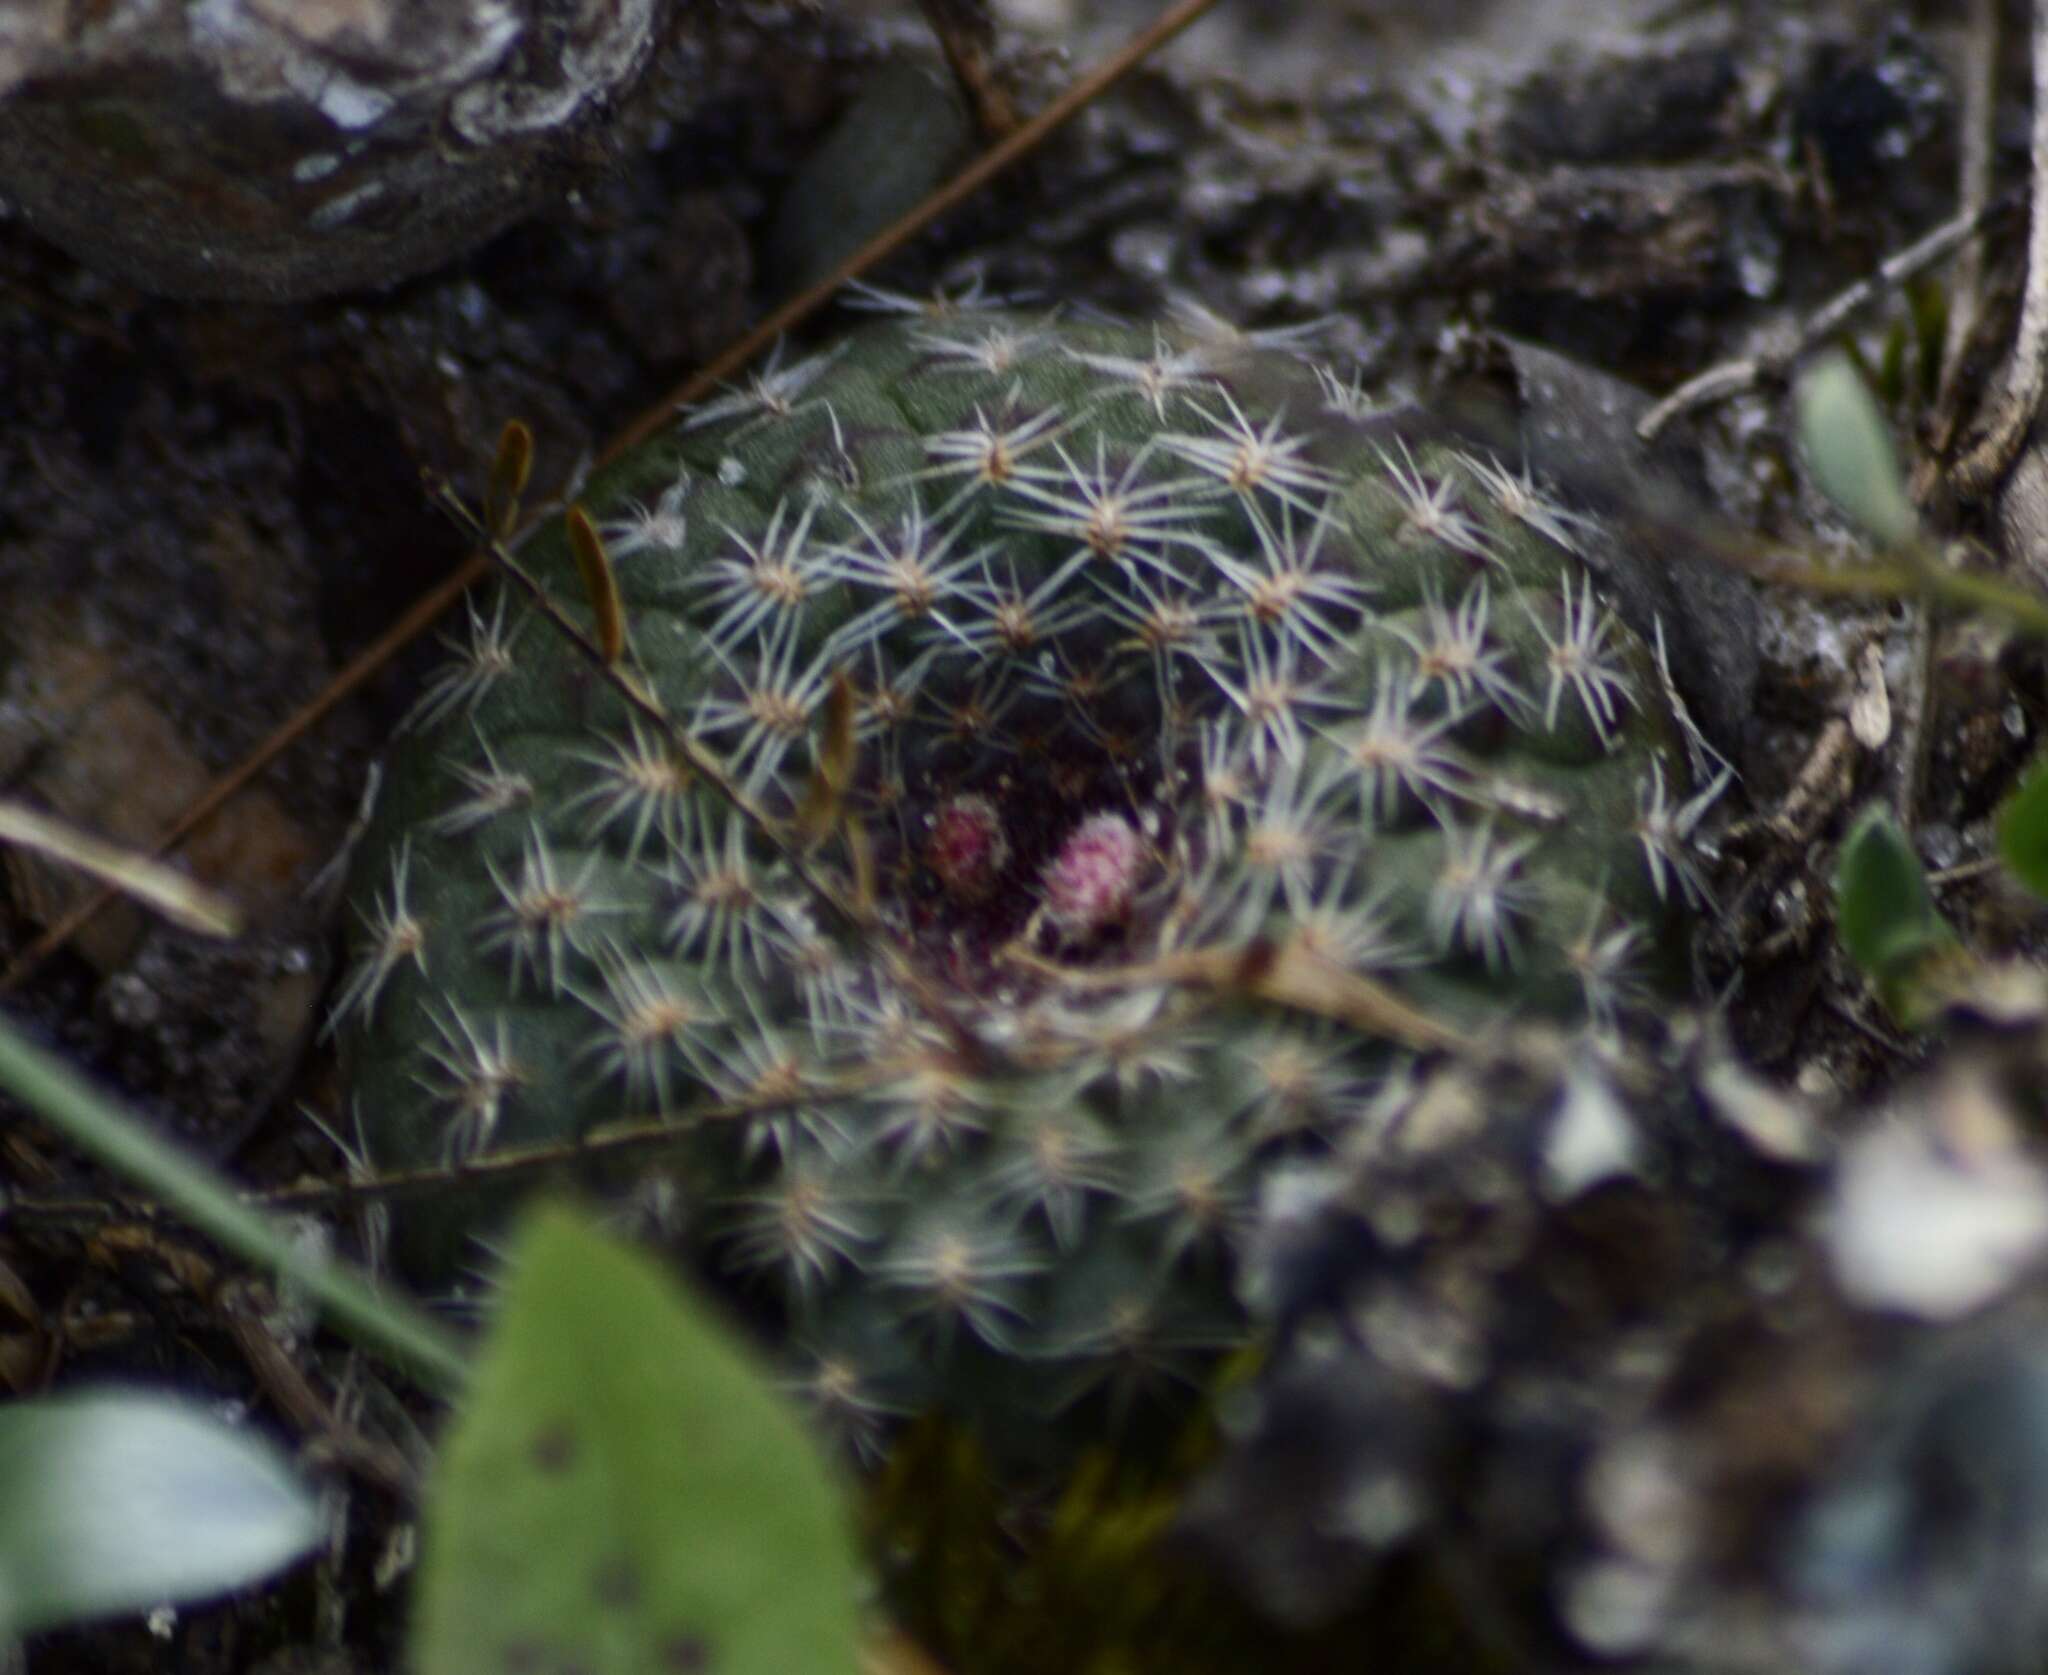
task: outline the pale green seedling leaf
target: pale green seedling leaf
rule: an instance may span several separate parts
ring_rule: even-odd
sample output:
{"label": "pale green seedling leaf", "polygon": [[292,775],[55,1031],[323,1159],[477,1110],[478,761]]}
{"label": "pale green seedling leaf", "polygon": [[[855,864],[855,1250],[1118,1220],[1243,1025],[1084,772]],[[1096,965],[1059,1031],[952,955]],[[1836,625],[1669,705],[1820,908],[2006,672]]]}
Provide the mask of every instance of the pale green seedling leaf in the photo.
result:
{"label": "pale green seedling leaf", "polygon": [[2008,868],[2031,892],[2048,898],[2048,759],[2033,765],[2014,794],[1999,810],[1996,826],[1999,853]]}
{"label": "pale green seedling leaf", "polygon": [[1886,1008],[1903,1022],[1914,1023],[1924,1016],[1930,1000],[1930,980],[1960,947],[1954,932],[1936,908],[1912,842],[1889,809],[1881,803],[1871,805],[1856,820],[1838,855],[1834,884],[1837,929],[1846,952],[1873,985]]}
{"label": "pale green seedling leaf", "polygon": [[201,1406],[159,1394],[109,1391],[0,1404],[0,1644],[22,1634],[70,1622],[214,1596],[258,1581],[304,1554],[320,1536],[316,1503],[277,1449],[248,1429],[231,1426]]}
{"label": "pale green seedling leaf", "polygon": [[1800,378],[1795,393],[1797,435],[1819,486],[1840,509],[1884,547],[1902,547],[1915,537],[1919,520],[1907,492],[1888,427],[1862,377],[1843,353],[1826,355]]}
{"label": "pale green seedling leaf", "polygon": [[521,1670],[573,1669],[592,1675],[849,1675],[856,1668],[859,1584],[846,1510],[804,1424],[727,1328],[650,1259],[605,1237],[574,1212],[544,1206],[524,1221],[512,1245],[508,1283],[470,1386],[447,1439],[426,1512],[412,1666],[431,1675],[512,1675]]}

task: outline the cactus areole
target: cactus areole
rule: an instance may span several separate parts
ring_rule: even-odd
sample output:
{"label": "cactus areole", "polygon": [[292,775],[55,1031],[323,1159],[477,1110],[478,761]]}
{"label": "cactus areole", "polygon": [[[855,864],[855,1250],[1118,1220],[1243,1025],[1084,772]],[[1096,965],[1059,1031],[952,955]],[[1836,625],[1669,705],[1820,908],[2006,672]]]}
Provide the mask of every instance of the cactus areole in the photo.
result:
{"label": "cactus areole", "polygon": [[[583,492],[624,601],[631,700],[512,588],[474,604],[397,747],[358,866],[356,958],[335,1006],[371,1167],[449,1167],[630,1122],[667,1124],[675,1143],[628,1170],[694,1260],[776,1325],[798,1384],[856,1447],[879,1445],[899,1418],[940,1409],[972,1425],[997,1454],[1033,1456],[1068,1415],[1121,1423],[1247,1340],[1234,1249],[1274,1165],[1336,1143],[1417,1045],[1528,1015],[1606,1023],[1662,984],[1697,879],[1685,855],[1684,760],[1652,659],[1602,601],[1575,550],[1587,526],[1517,465],[1453,443],[1411,411],[1377,411],[1295,340],[1188,322],[1141,327],[907,306],[807,358],[781,360],[624,458]],[[431,1284],[479,1267],[503,1196],[462,1181],[397,1209],[400,1262]],[[572,618],[592,617],[568,544],[550,530],[519,559]]]}

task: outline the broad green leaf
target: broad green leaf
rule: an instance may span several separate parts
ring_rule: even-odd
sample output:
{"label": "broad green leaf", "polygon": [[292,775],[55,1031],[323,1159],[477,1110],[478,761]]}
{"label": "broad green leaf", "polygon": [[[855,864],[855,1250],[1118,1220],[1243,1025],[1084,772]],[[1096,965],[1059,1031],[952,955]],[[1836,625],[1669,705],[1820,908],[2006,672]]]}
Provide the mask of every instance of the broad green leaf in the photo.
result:
{"label": "broad green leaf", "polygon": [[1795,393],[1797,434],[1820,488],[1853,520],[1880,543],[1894,548],[1914,539],[1919,521],[1904,484],[1888,426],[1863,380],[1845,355],[1838,352],[1822,358],[1800,378]]}
{"label": "broad green leaf", "polygon": [[315,1501],[275,1448],[246,1429],[232,1427],[196,1404],[137,1391],[92,1393],[0,1405],[0,1641],[62,1623],[212,1596],[255,1582],[304,1554],[320,1535]]}
{"label": "broad green leaf", "polygon": [[1996,829],[2000,855],[2013,874],[2033,893],[2048,898],[2048,760],[2042,760],[2031,768],[2014,794],[1999,810]]}
{"label": "broad green leaf", "polygon": [[1930,980],[1960,948],[1954,932],[1937,910],[1912,843],[1887,806],[1873,803],[1856,820],[1838,855],[1834,884],[1837,929],[1848,955],[1870,980],[1887,1009],[1903,1022],[1914,1023],[1928,1010]]}
{"label": "broad green leaf", "polygon": [[846,1675],[856,1669],[859,1582],[845,1509],[803,1423],[725,1327],[649,1259],[606,1238],[569,1210],[542,1207],[521,1224],[496,1320],[445,1445],[425,1517],[413,1664],[424,1675],[503,1675],[519,1669],[576,1669],[590,1675]]}

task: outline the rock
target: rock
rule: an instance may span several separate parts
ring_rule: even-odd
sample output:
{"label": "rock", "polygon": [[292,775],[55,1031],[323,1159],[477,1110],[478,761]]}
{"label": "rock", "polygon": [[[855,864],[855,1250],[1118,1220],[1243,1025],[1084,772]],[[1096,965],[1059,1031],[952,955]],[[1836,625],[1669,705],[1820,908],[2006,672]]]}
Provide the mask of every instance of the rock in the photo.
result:
{"label": "rock", "polygon": [[286,300],[392,283],[446,261],[561,193],[599,158],[607,114],[627,94],[682,0],[205,0],[124,0],[87,28],[68,26],[56,0],[31,0],[0,28],[0,189],[39,231],[88,264],[153,294]]}

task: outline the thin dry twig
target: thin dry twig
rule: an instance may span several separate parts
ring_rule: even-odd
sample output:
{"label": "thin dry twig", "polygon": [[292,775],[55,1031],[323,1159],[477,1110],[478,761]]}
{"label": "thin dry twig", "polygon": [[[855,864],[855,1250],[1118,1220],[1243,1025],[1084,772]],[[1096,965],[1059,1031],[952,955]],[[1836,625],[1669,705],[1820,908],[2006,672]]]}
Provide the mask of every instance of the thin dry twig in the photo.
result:
{"label": "thin dry twig", "polygon": [[[1962,70],[1964,89],[1959,124],[1957,197],[1961,215],[1979,214],[1990,195],[1999,25],[1999,0],[1972,0]],[[1934,630],[1930,605],[1922,599],[1910,606],[1909,655],[1899,682],[1897,744],[1888,769],[1889,797],[1905,829],[1913,830],[1927,769],[1928,753],[1938,699],[1932,679]],[[1962,398],[1961,377],[1980,310],[1984,252],[1982,240],[1966,240],[1957,257],[1952,278],[1929,438],[1930,456],[1947,453]],[[1914,472],[1911,493],[1924,503],[1939,471],[1925,455]]]}
{"label": "thin dry twig", "polygon": [[1212,945],[1170,952],[1135,966],[1100,968],[1066,968],[1027,949],[1007,950],[1009,961],[1078,993],[1114,991],[1137,985],[1164,983],[1221,995],[1255,998],[1307,1015],[1343,1022],[1365,1036],[1390,1041],[1417,1051],[1474,1051],[1473,1042],[1374,980],[1322,957],[1297,937],[1282,943],[1257,942],[1238,946]]}
{"label": "thin dry twig", "polygon": [[[931,1066],[929,1054],[909,1053],[879,1058],[736,1097],[694,1105],[683,1118],[655,1112],[621,1117],[566,1141],[536,1143],[404,1170],[370,1171],[358,1151],[337,1140],[351,1166],[347,1177],[245,1192],[242,1202],[272,1213],[339,1212],[488,1181],[494,1183],[551,1173],[595,1159],[654,1154],[674,1148],[702,1129],[860,1097]],[[1072,993],[1107,993],[1130,986],[1168,984],[1223,1002],[1249,996],[1308,1016],[1341,1020],[1362,1032],[1419,1051],[1477,1052],[1478,1044],[1425,1014],[1381,984],[1326,959],[1298,938],[1283,943],[1213,944],[1175,951],[1138,965],[1115,968],[1071,967],[1022,947],[1006,950],[1007,961]],[[146,1206],[95,1197],[19,1195],[9,1205],[10,1220],[24,1227],[92,1227],[146,1216]],[[1054,1069],[1080,1060],[1092,1050],[1085,1038],[1041,1045],[1025,1055],[1033,1069]],[[1178,1027],[1178,1020],[1161,1020],[1155,1031],[1162,1036]]]}
{"label": "thin dry twig", "polygon": [[[877,1060],[845,1075],[806,1078],[796,1087],[692,1107],[687,1124],[659,1115],[628,1117],[604,1124],[570,1140],[503,1148],[456,1162],[374,1173],[364,1168],[341,1179],[316,1179],[240,1194],[243,1203],[275,1213],[338,1212],[447,1190],[451,1186],[522,1179],[593,1159],[658,1153],[681,1144],[699,1127],[779,1114],[818,1102],[850,1098],[882,1087],[916,1067],[911,1060]],[[147,1205],[95,1196],[16,1194],[7,1205],[10,1222],[27,1229],[81,1229],[133,1223],[150,1212]],[[357,1154],[348,1152],[352,1166],[362,1162]]]}
{"label": "thin dry twig", "polygon": [[[1958,127],[1958,205],[1961,214],[1978,214],[1989,198],[1993,156],[2000,15],[2000,0],[1971,0],[1961,68],[1962,96]],[[1930,441],[1934,452],[1946,453],[1962,394],[1959,382],[1967,359],[1967,350],[1982,307],[1983,244],[1970,239],[1959,253],[1951,280],[1940,371],[1934,405],[1936,425]]]}
{"label": "thin dry twig", "polygon": [[343,1420],[297,1359],[266,1323],[264,1297],[256,1285],[244,1276],[221,1283],[211,1301],[266,1396],[311,1441],[316,1452],[413,1507],[422,1499],[421,1475],[395,1446],[363,1434]]}
{"label": "thin dry twig", "polygon": [[993,143],[1010,136],[1020,121],[1014,103],[995,75],[992,63],[996,35],[986,0],[918,0],[929,25],[938,40],[955,79],[971,105],[984,140]]}
{"label": "thin dry twig", "polygon": [[1917,825],[1917,808],[1926,778],[1934,699],[1932,676],[1934,629],[1929,600],[1917,599],[1908,602],[1907,656],[1892,697],[1896,745],[1887,772],[1887,795],[1902,825],[1910,832]]}
{"label": "thin dry twig", "polygon": [[1727,849],[1747,844],[1766,834],[1787,849],[1802,847],[1814,838],[1829,818],[1844,805],[1853,790],[1859,749],[1852,725],[1844,715],[1831,716],[1813,741],[1788,791],[1775,809],[1740,822],[1724,833],[1721,841]]}
{"label": "thin dry twig", "polygon": [[1805,356],[1826,342],[1860,310],[1937,265],[2026,200],[2025,190],[2014,190],[1970,213],[1960,214],[1946,221],[1825,303],[1802,323],[1786,346],[1759,355],[1721,363],[1689,379],[1649,409],[1637,423],[1638,440],[1651,444],[1678,417],[1765,384],[1782,382]]}
{"label": "thin dry twig", "polygon": [[831,301],[849,281],[875,267],[940,216],[952,211],[1043,143],[1048,137],[1214,6],[1217,0],[1176,0],[1124,47],[1080,79],[1043,110],[974,161],[915,208],[855,251],[837,269],[775,310],[677,392],[640,415],[599,455],[600,466],[640,443],[671,420],[675,412],[734,375],[785,334]]}
{"label": "thin dry twig", "polygon": [[2005,385],[1985,434],[1948,468],[1949,483],[1966,499],[1981,496],[2001,480],[2015,459],[2048,391],[2048,0],[2035,0],[2032,43],[2033,111],[2030,145],[2033,199],[2026,274],[2019,328]]}
{"label": "thin dry twig", "polygon": [[[669,422],[678,408],[697,401],[737,373],[777,339],[824,306],[846,282],[873,267],[1041,144],[1047,137],[1214,6],[1217,0],[1176,0],[1132,40],[911,211],[859,249],[834,272],[775,311],[666,398],[627,425],[598,455],[598,466],[611,462]],[[148,853],[158,857],[178,844],[410,644],[490,570],[486,554],[473,551],[456,570],[413,603],[396,622],[338,672],[324,690],[283,723],[246,758],[224,774],[154,842]],[[14,991],[119,895],[104,888],[37,938],[0,976],[0,996]]]}

